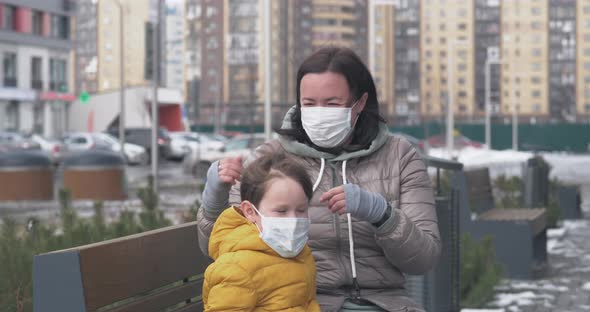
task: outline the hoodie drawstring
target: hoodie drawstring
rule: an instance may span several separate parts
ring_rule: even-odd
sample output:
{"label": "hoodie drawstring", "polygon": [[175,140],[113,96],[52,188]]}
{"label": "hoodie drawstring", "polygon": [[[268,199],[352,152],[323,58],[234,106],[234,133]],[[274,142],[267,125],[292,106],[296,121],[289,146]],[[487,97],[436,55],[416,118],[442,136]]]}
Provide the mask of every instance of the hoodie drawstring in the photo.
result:
{"label": "hoodie drawstring", "polygon": [[[349,243],[349,247],[351,266],[352,272],[353,282],[356,292],[356,299],[361,299],[360,288],[357,279],[356,264],[354,250],[354,243],[352,227],[352,223],[351,214],[347,212],[348,229]],[[346,171],[347,160],[344,160],[342,166],[342,172],[343,184],[347,184]]]}
{"label": "hoodie drawstring", "polygon": [[[354,299],[361,300],[360,287],[357,280],[356,264],[354,250],[354,243],[352,227],[352,221],[350,213],[347,213],[348,228],[349,244],[349,248],[351,265],[353,281],[353,285],[356,291],[356,298]],[[313,186],[314,193],[321,181],[325,167],[325,159],[321,157],[321,165],[320,169],[319,174],[316,181]],[[346,172],[347,160],[344,160],[342,166],[342,174],[343,184],[347,184]]]}

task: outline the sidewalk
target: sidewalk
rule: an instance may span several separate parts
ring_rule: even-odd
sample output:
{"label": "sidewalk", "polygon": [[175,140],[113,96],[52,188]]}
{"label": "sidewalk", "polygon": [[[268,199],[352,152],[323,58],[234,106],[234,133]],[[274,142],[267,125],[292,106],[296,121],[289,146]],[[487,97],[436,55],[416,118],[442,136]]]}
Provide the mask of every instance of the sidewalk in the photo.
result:
{"label": "sidewalk", "polygon": [[575,311],[590,311],[590,217],[582,220],[570,221],[565,221],[560,229],[553,229],[548,232],[548,267],[542,279],[527,281],[505,280],[496,288],[497,292],[494,301],[489,304],[490,311],[507,312],[518,312]]}

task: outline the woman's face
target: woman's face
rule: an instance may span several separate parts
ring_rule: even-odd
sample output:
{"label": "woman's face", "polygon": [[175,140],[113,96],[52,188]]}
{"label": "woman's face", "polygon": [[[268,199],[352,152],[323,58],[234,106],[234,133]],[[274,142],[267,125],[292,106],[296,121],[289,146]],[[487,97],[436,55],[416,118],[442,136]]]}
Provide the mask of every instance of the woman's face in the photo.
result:
{"label": "woman's face", "polygon": [[[340,108],[349,107],[356,103],[351,103],[352,97],[346,78],[342,75],[337,73],[327,71],[322,73],[309,73],[303,76],[300,85],[300,102],[302,107],[317,107],[315,106]],[[367,99],[367,95],[365,92],[353,108],[351,116],[354,119],[364,108]],[[355,121],[351,119],[351,124]]]}
{"label": "woman's face", "polygon": [[[268,186],[265,193],[257,207],[260,213],[266,217],[273,217],[308,218],[308,200],[303,189],[299,183],[292,179],[287,177],[276,178],[268,182]],[[252,207],[251,202],[245,201],[241,205],[242,210],[247,219],[258,225],[259,229],[262,230],[261,218]]]}

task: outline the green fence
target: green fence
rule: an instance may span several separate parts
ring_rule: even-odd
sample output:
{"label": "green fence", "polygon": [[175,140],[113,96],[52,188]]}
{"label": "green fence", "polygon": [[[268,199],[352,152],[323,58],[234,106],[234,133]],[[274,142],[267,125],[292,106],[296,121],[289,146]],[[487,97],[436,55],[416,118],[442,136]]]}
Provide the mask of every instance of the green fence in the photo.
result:
{"label": "green fence", "polygon": [[[521,124],[519,127],[519,149],[539,149],[555,150],[575,152],[588,152],[588,146],[590,142],[590,124]],[[402,132],[420,139],[445,132],[445,128],[444,124],[438,123],[426,123],[419,126],[390,127],[391,132]],[[512,147],[512,124],[492,124],[492,149],[508,149]],[[456,124],[455,128],[467,137],[473,140],[481,142],[485,142],[485,129],[483,124]],[[252,132],[263,132],[263,125],[257,125],[253,127],[247,126],[226,126],[223,130],[230,131],[238,131],[247,133]],[[214,127],[210,125],[194,126],[190,130],[198,132],[212,132]]]}

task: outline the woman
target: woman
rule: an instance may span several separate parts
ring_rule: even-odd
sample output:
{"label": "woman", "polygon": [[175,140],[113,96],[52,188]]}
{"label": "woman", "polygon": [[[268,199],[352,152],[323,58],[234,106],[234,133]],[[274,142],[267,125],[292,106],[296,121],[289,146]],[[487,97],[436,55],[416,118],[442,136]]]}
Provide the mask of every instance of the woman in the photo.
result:
{"label": "woman", "polygon": [[[427,272],[436,264],[441,248],[432,187],[423,161],[407,141],[398,137],[390,136],[384,120],[380,117],[375,86],[369,71],[356,54],[349,49],[339,48],[323,48],[307,58],[299,68],[297,76],[297,104],[285,115],[279,138],[259,147],[256,154],[263,152],[286,152],[293,161],[304,165],[314,184],[309,210],[310,222],[309,244],[317,265],[317,299],[323,311],[424,311],[410,299],[404,287],[405,280],[402,273],[419,274]],[[200,247],[207,246],[213,223],[222,211],[205,207],[226,207],[225,203],[240,204],[239,183],[234,184],[229,199],[223,196],[216,196],[217,205],[204,205],[198,215]],[[219,173],[237,175],[242,165],[240,158],[227,158],[219,162]]]}

